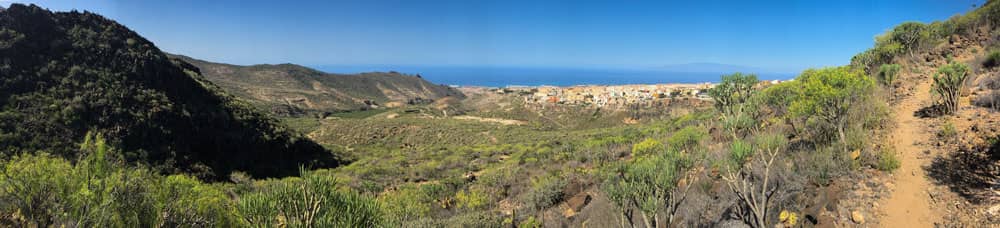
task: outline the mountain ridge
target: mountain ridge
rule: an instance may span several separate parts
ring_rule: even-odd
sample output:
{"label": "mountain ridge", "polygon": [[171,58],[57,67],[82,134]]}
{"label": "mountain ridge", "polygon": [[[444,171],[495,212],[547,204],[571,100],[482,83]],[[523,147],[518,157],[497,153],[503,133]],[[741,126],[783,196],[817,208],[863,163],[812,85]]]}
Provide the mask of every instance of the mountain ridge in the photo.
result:
{"label": "mountain ridge", "polygon": [[151,42],[117,22],[90,12],[52,12],[35,5],[14,4],[0,13],[0,75],[0,130],[0,147],[5,155],[43,151],[69,158],[79,157],[76,143],[92,132],[107,136],[114,147],[121,148],[124,160],[148,164],[165,173],[190,173],[203,178],[216,179],[238,171],[261,177],[295,175],[300,167],[332,167],[341,164],[340,159],[324,148],[228,94],[202,76],[199,69],[187,63],[170,59]]}
{"label": "mountain ridge", "polygon": [[280,116],[295,116],[312,113],[320,115],[333,112],[360,110],[383,107],[397,107],[409,104],[428,103],[441,98],[452,97],[462,99],[466,96],[459,91],[446,85],[434,84],[417,75],[408,75],[395,72],[371,72],[355,74],[339,74],[323,72],[309,67],[289,63],[271,64],[238,65],[205,61],[182,55],[168,54],[172,58],[179,59],[192,64],[201,70],[206,78],[231,93],[247,100],[256,106]]}

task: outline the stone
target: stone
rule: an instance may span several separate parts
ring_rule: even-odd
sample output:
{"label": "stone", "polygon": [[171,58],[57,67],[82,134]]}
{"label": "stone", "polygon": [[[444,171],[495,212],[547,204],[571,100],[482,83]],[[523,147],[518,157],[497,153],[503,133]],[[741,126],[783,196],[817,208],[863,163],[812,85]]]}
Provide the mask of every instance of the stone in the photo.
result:
{"label": "stone", "polygon": [[986,210],[986,212],[989,216],[993,217],[997,217],[1000,216],[1000,204],[996,205],[995,205]]}
{"label": "stone", "polygon": [[592,199],[592,198],[589,194],[583,193],[582,194],[578,194],[567,200],[567,204],[568,208],[577,212],[581,211],[587,204],[589,204]]}
{"label": "stone", "polygon": [[865,220],[865,217],[858,211],[852,211],[851,214],[851,220],[859,224],[864,224]]}

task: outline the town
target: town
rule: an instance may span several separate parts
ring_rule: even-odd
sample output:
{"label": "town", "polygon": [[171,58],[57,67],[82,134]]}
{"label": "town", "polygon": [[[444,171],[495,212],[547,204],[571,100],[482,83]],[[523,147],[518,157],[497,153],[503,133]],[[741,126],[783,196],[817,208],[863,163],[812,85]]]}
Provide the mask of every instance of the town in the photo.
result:
{"label": "town", "polygon": [[[665,100],[688,99],[711,100],[707,91],[716,85],[708,82],[693,84],[657,84],[635,85],[586,85],[562,87],[554,86],[510,86],[502,88],[494,88],[493,91],[499,94],[511,94],[522,97],[526,103],[538,103],[580,105],[592,105],[598,107],[615,107],[633,104],[642,104]],[[760,86],[766,86],[783,82],[782,80],[761,81]]]}

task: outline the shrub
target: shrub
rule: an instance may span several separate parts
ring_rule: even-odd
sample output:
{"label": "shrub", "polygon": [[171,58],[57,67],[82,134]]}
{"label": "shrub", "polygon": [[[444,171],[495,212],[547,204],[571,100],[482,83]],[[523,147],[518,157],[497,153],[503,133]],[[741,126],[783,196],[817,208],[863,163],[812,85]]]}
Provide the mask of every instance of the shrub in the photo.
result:
{"label": "shrub", "polygon": [[648,138],[643,141],[634,145],[632,149],[632,156],[637,157],[649,155],[665,150],[665,146],[659,140]]}
{"label": "shrub", "polygon": [[676,132],[668,138],[668,144],[670,148],[675,151],[693,153],[696,148],[700,143],[702,139],[703,139],[707,136],[707,132],[703,129],[699,127],[693,126],[687,126]]}
{"label": "shrub", "polygon": [[753,145],[742,140],[734,140],[730,146],[730,156],[731,162],[737,166],[737,167],[747,162],[753,154],[753,149],[754,151]]}
{"label": "shrub", "polygon": [[937,96],[937,104],[941,106],[943,114],[954,114],[957,110],[958,100],[969,73],[969,68],[965,65],[957,62],[953,62],[939,68],[937,73],[933,76],[933,81],[934,83],[932,89]]}
{"label": "shrub", "polygon": [[798,80],[801,85],[801,96],[790,104],[791,115],[806,120],[802,122],[813,121],[831,127],[836,130],[837,135],[844,147],[844,151],[847,151],[846,128],[852,123],[848,114],[855,105],[864,101],[872,93],[874,84],[872,80],[862,72],[846,67],[838,67],[834,68],[825,68],[816,70],[812,69],[804,71]]}
{"label": "shrub", "polygon": [[977,98],[974,102],[975,105],[983,107],[990,108],[994,110],[1000,110],[1000,91],[993,90],[988,93],[983,94]]}
{"label": "shrub", "polygon": [[663,212],[667,214],[665,223],[670,224],[677,209],[684,200],[691,183],[679,189],[678,182],[685,178],[687,171],[690,167],[690,162],[680,153],[670,151],[662,155],[641,157],[634,160],[615,164],[605,171],[605,180],[601,188],[618,210],[622,227],[627,223],[632,224],[631,214],[633,209],[638,209],[646,227],[654,227],[653,224],[659,224],[657,215]]}
{"label": "shrub", "polygon": [[218,187],[206,184],[188,176],[176,175],[165,177],[157,175],[143,167],[127,167],[117,159],[118,151],[108,146],[100,135],[88,134],[80,148],[80,153],[85,155],[74,165],[65,160],[44,154],[16,156],[4,165],[0,179],[0,213],[7,214],[19,213],[21,218],[14,221],[1,221],[16,226],[28,226],[32,224],[39,226],[96,227],[149,227],[160,226],[183,227],[227,227],[236,226],[230,198]]}
{"label": "shrub", "polygon": [[382,209],[378,202],[368,197],[353,192],[337,190],[339,183],[332,177],[325,175],[317,175],[310,171],[300,170],[300,177],[294,177],[277,180],[269,180],[261,182],[257,187],[256,191],[239,197],[236,211],[240,214],[243,221],[250,225],[266,227],[276,226],[281,223],[291,227],[375,227],[384,224]]}
{"label": "shrub", "polygon": [[536,212],[549,207],[557,203],[562,201],[563,195],[562,189],[566,186],[567,180],[558,174],[554,173],[546,175],[532,177],[530,189],[524,196],[524,202],[527,207],[536,211]]}
{"label": "shrub", "polygon": [[956,128],[952,122],[951,121],[947,121],[942,124],[940,131],[938,132],[938,136],[945,139],[951,139],[957,136],[957,132]]}
{"label": "shrub", "polygon": [[901,68],[900,64],[885,64],[880,66],[878,76],[881,83],[889,89],[890,97],[892,96],[894,88],[894,83],[898,75]]}
{"label": "shrub", "polygon": [[901,162],[898,157],[898,156],[894,151],[887,148],[883,148],[878,154],[878,158],[877,169],[888,172],[892,172],[899,168],[901,164]]}
{"label": "shrub", "polygon": [[982,65],[987,68],[993,68],[997,66],[1000,66],[1000,50],[992,50],[986,55],[986,59],[984,61]]}

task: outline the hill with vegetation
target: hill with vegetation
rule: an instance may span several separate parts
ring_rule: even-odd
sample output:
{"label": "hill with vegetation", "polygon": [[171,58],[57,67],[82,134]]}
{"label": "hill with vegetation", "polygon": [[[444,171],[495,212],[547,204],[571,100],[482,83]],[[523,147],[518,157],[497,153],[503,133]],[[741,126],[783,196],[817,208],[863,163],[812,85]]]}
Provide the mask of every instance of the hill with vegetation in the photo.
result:
{"label": "hill with vegetation", "polygon": [[314,142],[290,131],[276,120],[258,112],[248,104],[228,95],[198,73],[198,69],[182,61],[172,60],[149,41],[120,24],[93,13],[67,12],[54,13],[40,7],[15,4],[0,13],[0,87],[0,146],[5,157],[23,153],[49,153],[72,159],[79,157],[78,144],[89,131],[107,136],[110,144],[123,150],[122,159],[145,164],[166,173],[191,173],[203,178],[223,178],[235,170],[261,177],[297,174],[299,167],[333,167],[340,163],[330,152]]}
{"label": "hill with vegetation", "polygon": [[192,64],[201,70],[202,75],[230,93],[246,99],[255,105],[278,115],[291,116],[362,110],[381,107],[396,107],[405,105],[424,104],[447,97],[462,99],[465,95],[450,86],[434,84],[425,80],[418,75],[406,75],[396,72],[376,72],[356,74],[333,74],[321,72],[307,67],[291,64],[282,64],[274,65],[266,64],[243,66],[210,62],[174,54],[173,57]]}
{"label": "hill with vegetation", "polygon": [[[276,179],[236,172],[210,183],[191,177],[198,169],[167,175],[156,170],[173,163],[150,166],[126,162],[164,151],[176,160],[200,158],[187,149],[189,137],[224,140],[247,135],[207,128],[236,123],[247,128],[247,118],[267,122],[261,141],[243,142],[258,147],[281,137],[266,132],[281,128],[200,76],[197,60],[166,57],[147,41],[107,19],[88,13],[52,13],[34,6],[15,5],[0,13],[0,73],[5,74],[0,89],[0,142],[5,151],[0,170],[0,226],[21,227],[175,227],[653,227],[803,227],[928,226],[971,227],[1000,224],[1000,199],[994,189],[1000,181],[1000,96],[1000,4],[992,1],[968,13],[935,23],[904,23],[877,37],[873,48],[854,57],[851,65],[805,70],[793,81],[771,84],[745,73],[726,74],[709,93],[713,105],[658,105],[616,110],[558,104],[526,104],[521,94],[470,91],[466,100],[447,98],[408,107],[282,119],[327,147],[352,157],[352,163],[328,169],[297,169],[298,176]],[[249,165],[272,165],[276,161],[244,160],[255,155],[235,153],[223,161]],[[159,150],[128,143],[137,139],[176,142]]]}

